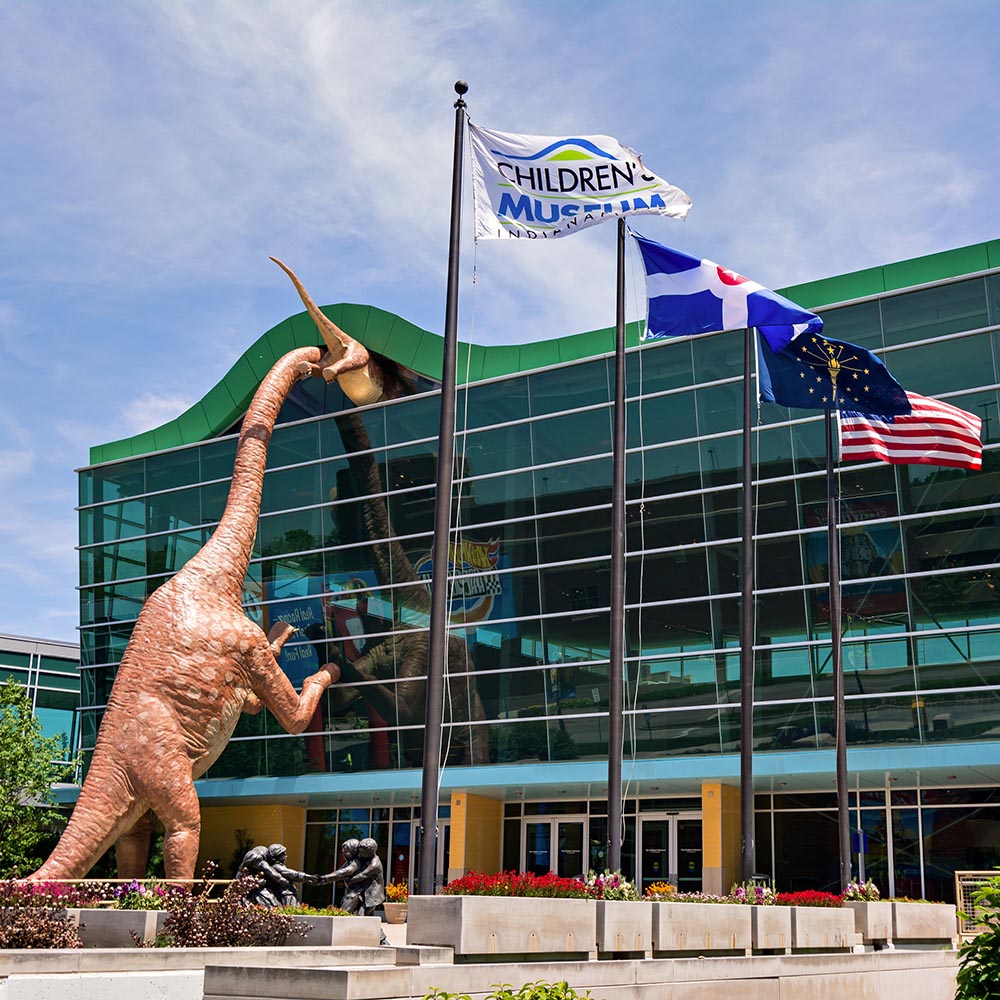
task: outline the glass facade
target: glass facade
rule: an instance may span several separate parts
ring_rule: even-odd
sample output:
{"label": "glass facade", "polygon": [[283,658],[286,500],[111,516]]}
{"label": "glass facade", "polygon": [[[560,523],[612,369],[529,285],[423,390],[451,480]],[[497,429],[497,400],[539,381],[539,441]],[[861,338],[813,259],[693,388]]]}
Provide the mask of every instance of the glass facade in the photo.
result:
{"label": "glass facade", "polygon": [[5,636],[0,636],[0,682],[11,680],[25,687],[31,699],[34,714],[41,724],[43,736],[60,738],[64,751],[53,764],[65,765],[73,761],[78,750],[78,709],[80,689],[79,655],[77,646],[66,643]]}
{"label": "glass facade", "polygon": [[[607,759],[612,358],[591,358],[474,384],[459,392],[448,687],[444,741],[449,766]],[[338,662],[343,675],[303,736],[287,736],[267,713],[242,718],[232,742],[207,776],[232,778],[413,769],[421,764],[438,405],[435,391],[353,410],[336,387],[299,383],[283,410],[270,447],[255,553],[245,584],[245,612],[265,628],[283,619],[301,628],[282,653],[281,665],[296,687],[323,662]],[[875,349],[905,388],[944,399],[984,417],[982,473],[916,465],[848,464],[839,469],[849,745],[898,748],[997,739],[1000,702],[1000,507],[996,444],[1000,430],[1000,274],[961,279],[821,310],[830,335]],[[742,333],[720,333],[632,350],[627,357],[626,760],[734,754],[739,740],[739,550]],[[788,755],[828,747],[833,729],[823,427],[821,415],[762,403],[753,433],[756,559],[756,751]],[[80,473],[81,731],[83,751],[90,751],[119,660],[143,600],[205,543],[225,503],[236,438],[229,434],[193,445],[85,469]],[[796,842],[795,822],[768,811],[772,844]],[[882,826],[909,830],[905,811]]]}

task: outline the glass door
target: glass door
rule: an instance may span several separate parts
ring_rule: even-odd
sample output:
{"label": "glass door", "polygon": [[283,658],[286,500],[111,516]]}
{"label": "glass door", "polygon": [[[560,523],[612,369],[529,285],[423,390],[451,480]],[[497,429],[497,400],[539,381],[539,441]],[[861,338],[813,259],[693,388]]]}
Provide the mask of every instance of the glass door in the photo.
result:
{"label": "glass door", "polygon": [[668,881],[676,885],[676,881],[672,876],[671,863],[671,838],[672,817],[656,819],[644,818],[641,824],[640,864],[641,872],[639,888],[643,895],[652,883]]}
{"label": "glass door", "polygon": [[524,821],[524,849],[521,870],[539,875],[551,872],[563,877],[582,877],[586,875],[588,862],[585,819],[549,818],[528,820]]}
{"label": "glass door", "polygon": [[569,821],[559,820],[557,824],[557,859],[556,874],[563,877],[573,877],[585,878],[587,873],[584,851],[585,840],[584,835],[584,823],[580,821]]}
{"label": "glass door", "polygon": [[551,849],[552,841],[552,820],[525,822],[524,851],[525,855],[522,870],[537,875],[544,875],[553,870]]}
{"label": "glass door", "polygon": [[664,881],[676,886],[679,891],[700,891],[702,886],[702,822],[699,814],[643,816],[640,821],[638,886],[643,893],[654,882]]}

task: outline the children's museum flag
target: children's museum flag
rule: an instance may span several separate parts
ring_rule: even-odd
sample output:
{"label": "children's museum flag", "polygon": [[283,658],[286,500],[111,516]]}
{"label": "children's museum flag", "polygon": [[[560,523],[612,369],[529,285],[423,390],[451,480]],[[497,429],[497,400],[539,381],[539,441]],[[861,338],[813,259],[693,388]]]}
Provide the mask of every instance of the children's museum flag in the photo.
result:
{"label": "children's museum flag", "polygon": [[756,327],[774,350],[779,351],[795,337],[805,333],[818,333],[824,326],[820,317],[800,307],[769,289],[711,261],[696,258],[633,234],[641,252],[645,268],[648,309],[644,340],[726,330]]}
{"label": "children's museum flag", "polygon": [[470,124],[469,128],[472,148],[477,239],[512,238],[543,239],[562,237],[611,218],[640,213],[685,218],[692,201],[686,193],[647,170],[638,153],[603,135],[567,137],[522,135],[492,131]]}
{"label": "children's museum flag", "polygon": [[981,418],[945,402],[907,392],[912,409],[908,416],[876,416],[846,410],[839,413],[841,460],[858,461],[880,460],[890,464],[928,464],[978,470],[982,467]]}
{"label": "children's museum flag", "polygon": [[873,414],[900,415],[910,413],[910,403],[906,393],[877,357],[865,349],[849,343],[807,333],[795,339],[784,351],[774,352],[763,337],[758,340],[758,370],[761,400],[785,406],[821,409],[845,409]]}

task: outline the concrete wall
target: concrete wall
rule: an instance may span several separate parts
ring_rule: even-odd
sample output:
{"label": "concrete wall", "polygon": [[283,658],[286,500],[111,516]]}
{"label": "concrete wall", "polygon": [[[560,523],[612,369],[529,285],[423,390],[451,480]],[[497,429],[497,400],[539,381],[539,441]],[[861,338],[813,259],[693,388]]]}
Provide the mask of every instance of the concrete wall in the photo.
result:
{"label": "concrete wall", "polygon": [[732,884],[740,879],[741,857],[740,789],[736,786],[715,782],[702,784],[703,889],[706,893],[727,894]]}
{"label": "concrete wall", "polygon": [[[213,807],[202,807],[202,827],[197,871],[199,875],[205,862],[210,859],[218,859],[222,865],[221,877],[228,877],[228,866],[236,846],[235,830],[246,829],[256,845],[284,844],[288,851],[288,866],[301,870],[304,859],[306,809],[302,807],[278,804]],[[335,859],[331,859],[330,869],[335,868]]]}
{"label": "concrete wall", "polygon": [[503,804],[500,800],[461,791],[452,793],[451,804],[451,834],[447,876],[449,881],[460,877],[469,871],[498,872],[501,866],[501,841],[503,825]]}

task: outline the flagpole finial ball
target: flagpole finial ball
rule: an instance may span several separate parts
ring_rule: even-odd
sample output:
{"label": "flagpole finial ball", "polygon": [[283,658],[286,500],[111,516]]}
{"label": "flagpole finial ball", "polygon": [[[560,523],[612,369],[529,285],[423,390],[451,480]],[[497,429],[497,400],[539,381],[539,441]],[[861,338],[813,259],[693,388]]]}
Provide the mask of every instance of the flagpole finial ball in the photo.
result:
{"label": "flagpole finial ball", "polygon": [[469,89],[467,82],[463,80],[459,80],[454,85],[454,89],[457,94],[461,96],[467,93]]}

